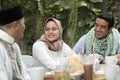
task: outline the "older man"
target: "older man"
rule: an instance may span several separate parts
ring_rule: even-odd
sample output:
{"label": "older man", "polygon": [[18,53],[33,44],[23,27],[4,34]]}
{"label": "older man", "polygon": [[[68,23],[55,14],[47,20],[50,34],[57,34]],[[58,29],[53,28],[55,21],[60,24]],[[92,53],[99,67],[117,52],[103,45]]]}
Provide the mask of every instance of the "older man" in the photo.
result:
{"label": "older man", "polygon": [[0,80],[31,80],[29,76],[26,72],[25,68],[22,62],[21,61],[21,53],[19,47],[15,42],[23,37],[23,33],[25,29],[25,25],[24,22],[25,22],[22,11],[20,6],[16,6],[11,8],[0,10]]}

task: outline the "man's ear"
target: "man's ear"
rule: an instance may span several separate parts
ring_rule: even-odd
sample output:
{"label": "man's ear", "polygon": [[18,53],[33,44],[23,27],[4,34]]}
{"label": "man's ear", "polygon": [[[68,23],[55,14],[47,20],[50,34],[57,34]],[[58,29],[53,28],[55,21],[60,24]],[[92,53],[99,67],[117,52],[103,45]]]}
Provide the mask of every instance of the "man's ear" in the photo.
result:
{"label": "man's ear", "polygon": [[112,26],[110,29],[109,27],[109,32],[113,31],[112,30]]}
{"label": "man's ear", "polygon": [[13,29],[17,30],[18,29],[18,25],[16,21],[15,21],[11,23]]}

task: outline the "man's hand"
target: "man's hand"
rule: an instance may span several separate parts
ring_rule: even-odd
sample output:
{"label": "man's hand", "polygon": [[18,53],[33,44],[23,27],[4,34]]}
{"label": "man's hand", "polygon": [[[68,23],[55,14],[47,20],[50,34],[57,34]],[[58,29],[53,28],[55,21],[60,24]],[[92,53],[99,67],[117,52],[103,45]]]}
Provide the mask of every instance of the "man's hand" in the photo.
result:
{"label": "man's hand", "polygon": [[115,55],[118,60],[118,65],[120,65],[120,54],[115,54]]}

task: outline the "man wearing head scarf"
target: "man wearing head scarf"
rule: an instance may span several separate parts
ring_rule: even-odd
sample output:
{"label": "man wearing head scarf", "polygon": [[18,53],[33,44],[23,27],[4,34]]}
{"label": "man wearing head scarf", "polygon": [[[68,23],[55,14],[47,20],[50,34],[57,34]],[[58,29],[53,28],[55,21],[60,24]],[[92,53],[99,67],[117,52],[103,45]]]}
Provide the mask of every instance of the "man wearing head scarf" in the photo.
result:
{"label": "man wearing head scarf", "polygon": [[0,80],[31,80],[29,76],[26,72],[25,67],[21,60],[21,52],[19,47],[16,42],[16,41],[20,40],[23,36],[23,33],[25,28],[25,24],[24,24],[25,22],[21,8],[21,6],[16,6],[6,9],[4,9],[0,10]]}
{"label": "man wearing head scarf", "polygon": [[[77,42],[73,48],[73,49],[75,52],[76,53],[80,53],[84,52],[86,54],[91,54],[93,53],[101,55],[104,57],[107,56],[112,56],[117,54],[120,53],[120,35],[117,29],[113,28],[114,26],[114,19],[112,15],[107,13],[102,13],[98,15],[97,15],[94,26],[89,32],[80,38],[78,42]],[[103,58],[101,57],[98,59],[103,60]]]}
{"label": "man wearing head scarf", "polygon": [[56,69],[59,64],[59,59],[62,57],[67,57],[69,52],[70,50],[71,52],[71,48],[62,40],[62,26],[60,21],[54,18],[48,18],[45,23],[44,29],[44,33],[33,45],[32,51],[33,53],[33,57],[35,60],[36,64],[34,65],[39,66],[40,66],[44,67],[46,71],[48,71]]}

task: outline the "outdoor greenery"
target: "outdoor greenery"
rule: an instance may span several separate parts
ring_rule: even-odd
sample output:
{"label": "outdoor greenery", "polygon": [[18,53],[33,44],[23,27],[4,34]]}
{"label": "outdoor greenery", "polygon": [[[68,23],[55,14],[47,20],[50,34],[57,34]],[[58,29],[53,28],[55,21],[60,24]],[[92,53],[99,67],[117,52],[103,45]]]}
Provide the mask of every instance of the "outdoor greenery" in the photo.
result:
{"label": "outdoor greenery", "polygon": [[[31,54],[32,48],[33,43],[40,37],[44,30],[43,28],[45,19],[49,17],[54,17],[58,19],[62,22],[63,30],[63,37],[64,41],[70,45],[71,47],[72,48],[79,38],[89,30],[94,24],[94,22],[96,15],[102,12],[107,12],[112,13],[115,18],[115,27],[118,28],[120,27],[119,15],[114,15],[117,14],[113,12],[117,12],[118,8],[116,4],[117,2],[117,0],[116,1],[112,0],[2,0],[0,1],[1,7],[2,8],[9,7],[15,5],[19,5],[23,6],[26,21],[26,25],[25,36],[23,40],[21,40],[22,44],[21,45],[24,51],[23,50],[23,54]],[[20,44],[19,41],[18,43]],[[119,3],[119,0],[118,1]]]}

